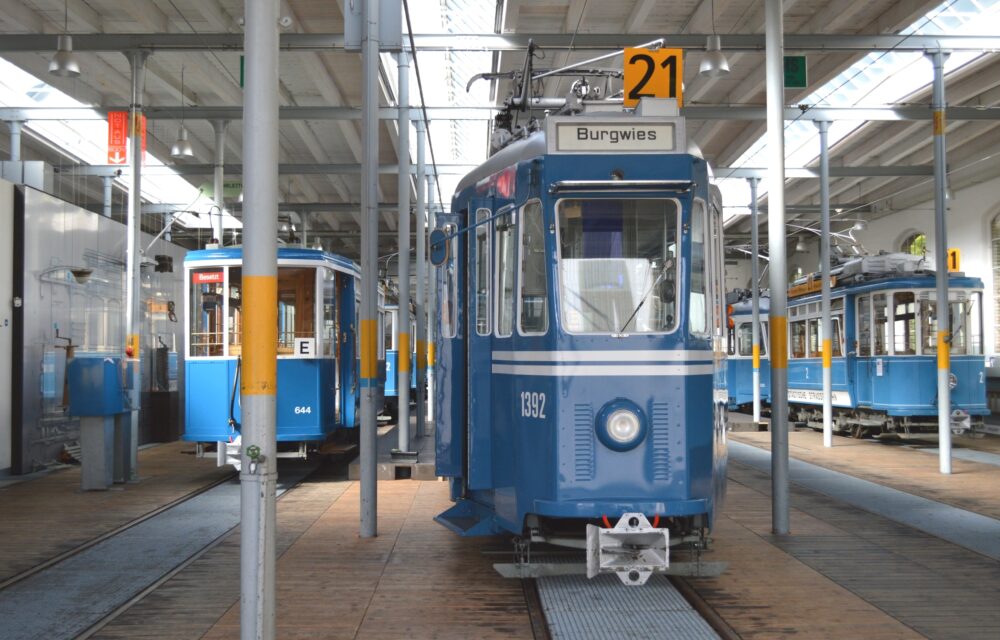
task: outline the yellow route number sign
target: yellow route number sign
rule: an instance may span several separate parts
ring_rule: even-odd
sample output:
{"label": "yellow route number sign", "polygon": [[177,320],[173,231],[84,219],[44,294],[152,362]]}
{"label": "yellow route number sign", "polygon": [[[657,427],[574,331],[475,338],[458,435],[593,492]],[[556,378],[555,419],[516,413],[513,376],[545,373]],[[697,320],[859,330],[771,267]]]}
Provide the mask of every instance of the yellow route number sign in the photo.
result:
{"label": "yellow route number sign", "polygon": [[961,254],[960,250],[956,248],[948,249],[947,256],[947,264],[949,272],[957,272],[961,271],[960,263],[961,261]]}
{"label": "yellow route number sign", "polygon": [[641,97],[668,98],[676,98],[679,106],[682,104],[683,85],[683,49],[660,49],[654,50],[639,48],[626,48],[624,54],[624,107],[635,107]]}

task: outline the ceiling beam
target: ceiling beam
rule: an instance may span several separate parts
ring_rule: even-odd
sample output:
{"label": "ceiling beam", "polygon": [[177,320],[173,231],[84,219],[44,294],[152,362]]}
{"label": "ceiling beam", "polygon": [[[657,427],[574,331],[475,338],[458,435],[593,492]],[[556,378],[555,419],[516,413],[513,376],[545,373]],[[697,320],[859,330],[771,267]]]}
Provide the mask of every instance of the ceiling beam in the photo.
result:
{"label": "ceiling beam", "polygon": [[[816,34],[784,34],[785,51],[860,52],[878,51],[919,52],[941,49],[955,51],[1000,52],[1000,36]],[[413,36],[417,49],[423,51],[506,51],[527,49],[529,39],[542,47],[554,49],[616,50],[630,44],[627,39],[645,40],[662,34],[574,33],[542,34],[538,33],[506,34],[417,34]],[[73,34],[75,51],[126,51],[136,49],[152,51],[180,51],[243,50],[243,33],[155,33],[133,34],[101,33],[97,34]],[[343,49],[344,39],[343,34],[303,33],[282,33],[280,37],[280,49],[285,52]],[[0,43],[0,53],[50,51],[56,49],[56,34],[6,34]],[[765,51],[764,34],[727,34],[722,43],[723,49],[729,51]],[[674,34],[665,38],[670,47],[703,51],[707,34]]]}
{"label": "ceiling beam", "polygon": [[[362,165],[353,163],[281,163],[277,172],[281,175],[339,175],[360,174]],[[148,166],[143,169],[144,176],[177,174],[182,175],[211,175],[215,165],[206,163],[189,163],[164,166]],[[66,175],[118,176],[127,174],[120,165],[75,165],[60,168],[59,173]],[[465,175],[478,166],[470,164],[437,164],[437,175]],[[224,172],[230,176],[242,175],[243,165],[238,163],[225,163]],[[396,164],[379,165],[379,174],[398,174],[399,170]],[[416,171],[415,165],[411,165],[411,174]]]}

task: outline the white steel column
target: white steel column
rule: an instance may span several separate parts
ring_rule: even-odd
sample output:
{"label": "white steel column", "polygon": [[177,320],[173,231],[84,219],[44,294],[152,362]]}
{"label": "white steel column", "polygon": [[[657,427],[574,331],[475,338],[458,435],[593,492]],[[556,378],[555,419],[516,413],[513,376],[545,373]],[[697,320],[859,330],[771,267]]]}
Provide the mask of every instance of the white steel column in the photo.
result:
{"label": "white steel column", "polygon": [[379,0],[364,0],[364,29],[362,49],[362,118],[363,140],[361,187],[361,206],[363,222],[361,246],[361,362],[360,487],[360,535],[364,538],[377,536],[376,418],[377,352],[377,297],[378,185],[379,125],[378,113],[379,17]]}
{"label": "white steel column", "polygon": [[244,95],[244,162],[243,304],[241,395],[242,418],[241,437],[241,640],[273,640],[276,632],[275,591],[276,476],[277,271],[278,165],[278,72],[279,54],[278,17],[279,3],[275,0],[246,0],[244,41],[246,80]]}
{"label": "white steel column", "polygon": [[8,122],[10,142],[10,159],[13,163],[21,160],[21,135],[23,122],[18,120],[13,120]]}
{"label": "white steel column", "polygon": [[214,240],[218,243],[220,247],[224,245],[224,230],[223,221],[224,199],[224,164],[226,132],[228,121],[222,120],[212,121],[215,138],[213,177],[213,194],[218,210],[211,215],[211,222]]}
{"label": "white steel column", "polygon": [[141,345],[140,336],[143,319],[141,312],[141,259],[140,255],[141,217],[142,116],[142,108],[147,52],[135,50],[128,53],[132,76],[131,101],[129,119],[129,160],[130,168],[127,216],[126,315],[126,356],[131,373],[131,385],[129,389],[130,407],[128,430],[122,429],[120,434],[128,440],[127,445],[121,441],[116,444],[127,450],[127,467],[124,471],[125,479],[133,483],[138,480],[137,458],[141,392]]}
{"label": "white steel column", "polygon": [[753,394],[753,422],[759,429],[761,412],[760,375],[760,334],[759,239],[757,193],[759,178],[748,178],[751,192],[751,257],[752,327],[752,372]]}
{"label": "white steel column", "polygon": [[[398,410],[397,430],[398,434],[398,450],[402,453],[410,453],[410,439],[409,386],[411,377],[410,314],[409,308],[410,302],[410,183],[409,124],[409,81],[410,63],[408,53],[403,49],[397,54],[398,68],[398,156],[399,160],[398,189],[399,216],[398,225],[398,279],[399,293],[397,321],[398,364],[397,368]],[[419,339],[418,335],[412,339]]]}
{"label": "white steel column", "polygon": [[929,54],[932,59],[934,72],[932,97],[934,156],[935,232],[936,293],[937,343],[937,385],[939,452],[939,469],[941,474],[950,474],[952,470],[951,457],[951,435],[950,416],[951,410],[949,376],[950,372],[950,315],[947,258],[946,191],[947,181],[946,174],[947,168],[945,130],[945,99],[944,64],[949,54],[939,50]]}
{"label": "white steel column", "polygon": [[426,433],[426,393],[425,389],[427,354],[426,350],[425,297],[424,285],[425,271],[425,224],[426,210],[429,194],[425,160],[425,141],[427,124],[422,118],[415,121],[417,137],[417,167],[416,180],[417,184],[416,231],[415,235],[416,249],[415,268],[416,290],[415,310],[416,320],[417,393],[416,402],[416,424],[417,434],[423,437]]}
{"label": "white steel column", "polygon": [[782,0],[765,0],[766,81],[767,141],[770,171],[768,196],[769,202],[768,215],[770,303],[769,318],[772,412],[771,421],[772,514],[772,531],[776,534],[789,534],[788,408],[787,399],[787,282],[784,189],[785,166],[783,105],[784,101],[783,70],[783,29]]}
{"label": "white steel column", "polygon": [[108,218],[111,218],[112,213],[113,195],[113,177],[109,175],[102,176],[103,190],[103,215]]}
{"label": "white steel column", "polygon": [[828,137],[829,121],[816,121],[820,139],[820,178],[821,224],[820,249],[821,257],[821,313],[822,357],[823,411],[823,442],[825,447],[832,447],[832,336],[830,270],[830,214]]}

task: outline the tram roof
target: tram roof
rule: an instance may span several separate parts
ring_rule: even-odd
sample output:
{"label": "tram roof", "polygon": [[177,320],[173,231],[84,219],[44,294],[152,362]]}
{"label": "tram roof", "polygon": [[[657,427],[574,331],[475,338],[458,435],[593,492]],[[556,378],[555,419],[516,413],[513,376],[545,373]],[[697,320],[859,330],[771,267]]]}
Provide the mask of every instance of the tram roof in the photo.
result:
{"label": "tram roof", "polygon": [[[278,247],[278,261],[309,261],[324,262],[356,275],[360,275],[360,269],[358,265],[345,257],[316,249],[293,247]],[[242,261],[242,247],[228,247],[223,248],[188,251],[183,263],[188,264],[211,261],[231,261],[235,262]]]}

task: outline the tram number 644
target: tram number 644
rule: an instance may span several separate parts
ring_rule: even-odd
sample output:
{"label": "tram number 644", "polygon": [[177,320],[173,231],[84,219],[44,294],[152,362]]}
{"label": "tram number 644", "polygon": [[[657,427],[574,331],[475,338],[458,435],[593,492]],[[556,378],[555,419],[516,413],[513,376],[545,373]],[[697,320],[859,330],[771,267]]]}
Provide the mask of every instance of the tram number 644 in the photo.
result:
{"label": "tram number 644", "polygon": [[546,419],[545,410],[546,397],[544,393],[524,391],[520,393],[521,407],[521,416],[531,418]]}

